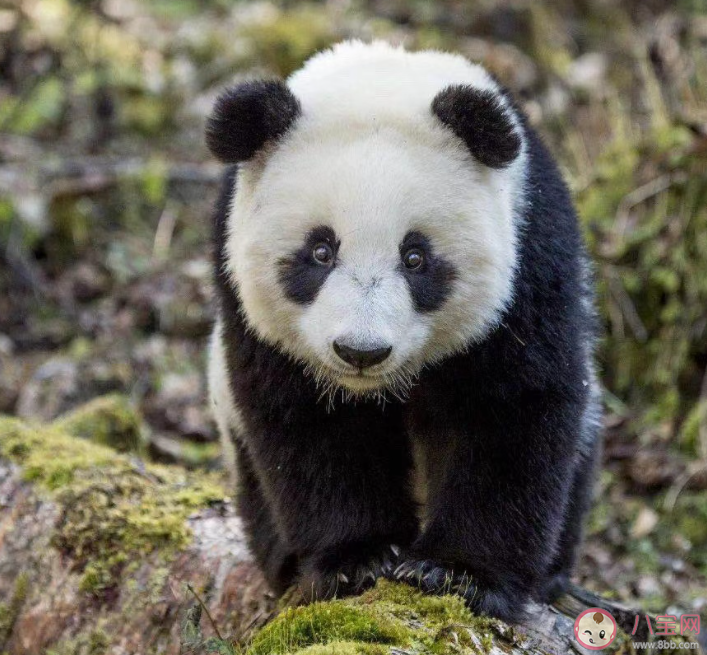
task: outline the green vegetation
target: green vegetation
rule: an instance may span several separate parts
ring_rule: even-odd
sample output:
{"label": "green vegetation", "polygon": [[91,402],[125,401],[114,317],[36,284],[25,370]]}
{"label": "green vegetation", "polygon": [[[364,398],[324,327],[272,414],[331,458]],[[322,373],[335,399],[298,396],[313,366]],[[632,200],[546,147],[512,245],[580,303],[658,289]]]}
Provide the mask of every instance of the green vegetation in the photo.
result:
{"label": "green vegetation", "polygon": [[473,616],[458,596],[430,597],[406,585],[379,580],[376,586],[361,596],[285,609],[273,620],[256,634],[249,644],[237,646],[216,638],[203,641],[199,624],[202,615],[197,606],[190,611],[183,629],[182,643],[207,652],[231,655],[388,655],[392,646],[419,655],[483,655],[490,652],[493,642],[509,645],[514,644],[514,636],[503,631],[498,621]]}
{"label": "green vegetation", "polygon": [[699,408],[706,341],[704,330],[695,329],[703,319],[707,300],[707,155],[696,150],[692,135],[686,127],[671,126],[653,130],[637,138],[617,140],[609,144],[594,166],[594,178],[577,197],[578,206],[598,262],[602,312],[609,330],[602,351],[606,381],[627,406],[645,410],[640,421],[646,428],[666,421],[675,434],[684,421],[687,429],[679,443],[691,456],[699,456],[696,434],[704,421]]}
{"label": "green vegetation", "polygon": [[405,645],[407,636],[403,627],[386,616],[376,616],[359,608],[344,604],[344,602],[336,602],[310,605],[306,607],[285,610],[278,620],[265,627],[256,637],[248,652],[254,655],[286,654],[299,651],[314,644],[345,642],[366,642],[396,645]]}

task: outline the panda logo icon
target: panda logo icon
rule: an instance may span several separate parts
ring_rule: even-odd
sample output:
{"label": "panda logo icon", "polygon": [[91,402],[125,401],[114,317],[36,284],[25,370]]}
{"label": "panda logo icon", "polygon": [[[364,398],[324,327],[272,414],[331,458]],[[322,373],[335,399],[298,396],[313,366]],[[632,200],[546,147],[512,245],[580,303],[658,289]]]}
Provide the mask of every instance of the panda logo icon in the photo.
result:
{"label": "panda logo icon", "polygon": [[615,639],[617,632],[616,622],[611,614],[604,610],[599,608],[590,608],[581,613],[577,618],[574,625],[575,636],[578,642],[585,648],[592,650],[602,650],[609,646]]}

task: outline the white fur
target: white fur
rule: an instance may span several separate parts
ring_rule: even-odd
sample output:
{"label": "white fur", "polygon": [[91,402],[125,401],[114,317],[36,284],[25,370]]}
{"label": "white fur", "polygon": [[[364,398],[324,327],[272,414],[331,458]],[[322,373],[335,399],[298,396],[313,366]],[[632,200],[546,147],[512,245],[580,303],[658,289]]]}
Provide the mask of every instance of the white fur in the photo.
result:
{"label": "white fur", "polygon": [[242,434],[243,428],[240,413],[233,399],[228,380],[225,352],[221,332],[221,324],[217,321],[210,341],[208,361],[208,378],[209,394],[212,413],[216,421],[220,436],[224,464],[229,473],[233,486],[237,483],[235,446],[233,442],[234,435]]}
{"label": "white fur", "polygon": [[[423,365],[460,350],[487,333],[511,298],[516,255],[517,212],[522,203],[526,148],[506,170],[490,170],[473,159],[464,144],[431,113],[434,96],[450,84],[468,84],[481,89],[498,89],[486,71],[461,57],[439,52],[412,53],[381,43],[346,42],[312,58],[287,83],[302,105],[302,115],[283,140],[241,167],[230,217],[227,248],[229,272],[240,293],[246,320],[258,336],[305,363],[328,385],[359,394],[386,387],[401,392]],[[302,306],[287,299],[278,277],[278,261],[300,248],[309,229],[322,225],[332,227],[341,243],[336,266],[310,306]],[[458,273],[451,293],[439,312],[417,312],[399,266],[399,244],[411,229],[425,233],[435,252],[454,265]],[[392,344],[391,357],[361,375],[336,357],[331,344],[341,338],[367,345]]]}
{"label": "white fur", "polygon": [[[588,331],[583,342],[584,357],[587,373],[587,379],[583,380],[584,386],[590,389],[590,397],[582,417],[581,439],[580,446],[585,456],[595,449],[596,435],[603,425],[603,413],[602,404],[603,390],[597,374],[594,358],[595,336],[592,331]],[[590,260],[585,256],[582,261],[582,275],[581,279],[582,289],[581,295],[583,306],[587,316],[595,316],[596,310],[593,304],[593,289],[594,272]]]}

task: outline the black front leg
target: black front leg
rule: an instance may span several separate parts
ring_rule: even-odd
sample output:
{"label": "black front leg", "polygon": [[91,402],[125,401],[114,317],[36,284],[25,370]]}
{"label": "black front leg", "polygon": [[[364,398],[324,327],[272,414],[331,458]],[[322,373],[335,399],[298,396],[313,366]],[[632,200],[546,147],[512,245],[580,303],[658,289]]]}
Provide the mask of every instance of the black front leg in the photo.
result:
{"label": "black front leg", "polygon": [[329,413],[323,405],[288,407],[284,414],[272,409],[252,415],[252,427],[246,445],[260,485],[271,512],[272,521],[288,550],[294,553],[299,563],[299,584],[306,597],[321,599],[361,590],[392,569],[397,550],[410,544],[418,532],[414,504],[408,490],[410,463],[407,441],[402,428],[399,408],[388,406],[383,410],[374,404],[341,405]]}
{"label": "black front leg", "polygon": [[419,427],[426,428],[425,441],[430,476],[426,528],[396,571],[396,577],[431,592],[462,594],[475,611],[509,620],[521,619],[527,601],[537,593],[553,557],[561,531],[574,467],[581,404],[558,389],[520,393],[510,400],[491,397],[449,411],[444,432],[434,430],[437,420]]}

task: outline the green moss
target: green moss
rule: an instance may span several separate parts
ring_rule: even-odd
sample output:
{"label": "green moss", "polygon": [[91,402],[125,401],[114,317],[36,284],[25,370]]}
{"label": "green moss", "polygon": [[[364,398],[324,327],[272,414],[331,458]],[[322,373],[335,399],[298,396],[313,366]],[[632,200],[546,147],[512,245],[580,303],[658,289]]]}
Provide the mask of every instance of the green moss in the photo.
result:
{"label": "green moss", "polygon": [[297,655],[389,655],[390,651],[388,647],[372,644],[364,644],[352,642],[336,641],[326,645],[314,645],[299,651]]}
{"label": "green moss", "polygon": [[76,471],[88,470],[94,467],[99,470],[109,467],[113,463],[117,463],[115,451],[109,448],[81,440],[51,426],[33,426],[13,418],[0,417],[0,455],[21,465],[25,479],[39,482],[50,490],[56,490],[70,483],[74,478]]}
{"label": "green moss", "polygon": [[255,639],[249,651],[249,655],[266,655],[296,651],[314,644],[326,643],[332,641],[352,641],[402,645],[406,643],[404,626],[391,618],[376,614],[340,601],[326,603],[316,603],[308,606],[286,610],[277,620],[263,629]]}
{"label": "green moss", "polygon": [[58,429],[73,435],[101,444],[109,446],[121,452],[140,452],[142,447],[141,426],[140,416],[128,398],[119,394],[110,394],[91,401],[59,419],[53,425]]}
{"label": "green moss", "polygon": [[[476,617],[466,608],[462,599],[452,596],[438,597],[425,595],[411,587],[379,580],[375,588],[358,597],[332,601],[286,610],[257,634],[247,651],[247,655],[263,655],[267,653],[286,655],[324,655],[330,653],[361,653],[367,655],[390,652],[389,647],[395,646],[420,652],[440,654],[452,652],[471,653],[485,651],[493,643],[492,634],[496,622],[491,619]],[[475,644],[470,635],[470,630],[478,637]]]}
{"label": "green moss", "polygon": [[[73,559],[76,567],[84,573],[81,585],[83,590],[97,595],[114,585],[127,562],[136,561],[153,552],[159,552],[161,557],[168,558],[189,543],[191,535],[185,521],[194,511],[224,497],[224,491],[217,477],[207,474],[191,474],[179,468],[146,464],[134,461],[107,447],[73,437],[55,425],[45,426],[29,425],[14,419],[0,418],[0,455],[21,465],[26,479],[37,482],[50,492],[62,511],[52,543]],[[80,423],[91,423],[90,413],[84,413]],[[99,405],[100,413],[106,408]]]}

